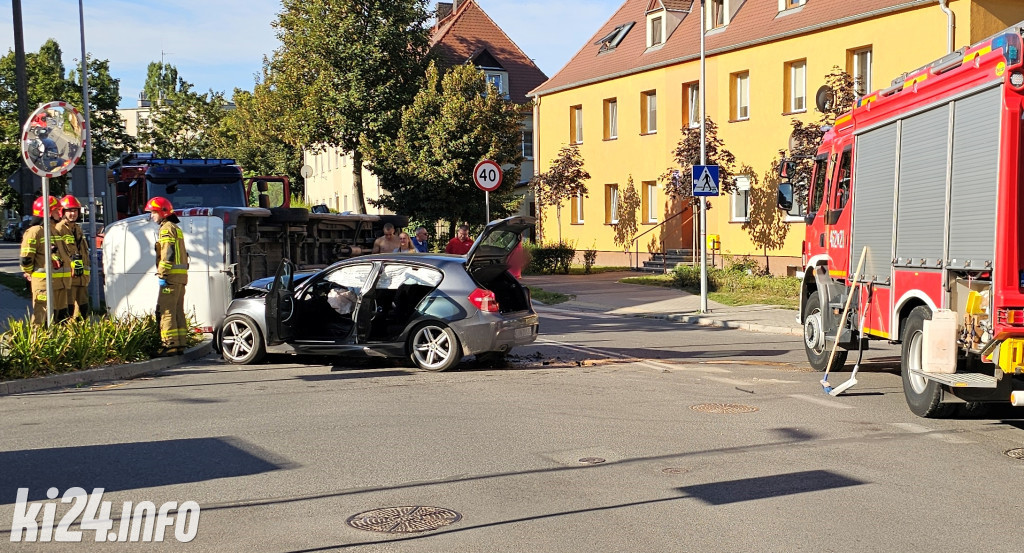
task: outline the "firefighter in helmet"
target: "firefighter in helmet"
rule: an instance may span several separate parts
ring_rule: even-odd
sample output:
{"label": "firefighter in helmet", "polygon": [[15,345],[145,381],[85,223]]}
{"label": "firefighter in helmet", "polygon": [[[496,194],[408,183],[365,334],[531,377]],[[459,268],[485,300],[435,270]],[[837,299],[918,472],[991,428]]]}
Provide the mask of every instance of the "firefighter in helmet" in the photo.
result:
{"label": "firefighter in helmet", "polygon": [[[71,284],[71,262],[63,235],[56,226],[61,217],[61,209],[58,200],[50,195],[48,208],[44,208],[43,197],[37,198],[33,204],[33,214],[40,221],[25,232],[22,241],[20,263],[20,267],[30,284],[32,300],[32,324],[40,326],[47,324],[47,306],[46,263],[51,264],[52,292],[53,296],[50,303],[54,311],[54,318],[57,322],[67,317],[68,294]],[[43,224],[49,225],[50,245],[45,244],[45,230]]]}
{"label": "firefighter in helmet", "polygon": [[155,247],[159,290],[157,305],[157,313],[163,346],[161,354],[170,355],[181,353],[185,348],[189,330],[184,310],[184,294],[187,281],[188,259],[183,234],[177,224],[179,220],[173,212],[173,207],[170,201],[162,197],[153,197],[146,205],[145,210],[151,213],[151,220],[159,225],[158,239]]}
{"label": "firefighter in helmet", "polygon": [[81,215],[82,206],[75,196],[68,194],[60,200],[63,216],[56,229],[61,232],[71,259],[71,284],[68,294],[68,313],[75,318],[83,318],[88,311],[89,298],[88,287],[90,280],[90,257],[89,246],[84,236],[82,226],[78,221]]}

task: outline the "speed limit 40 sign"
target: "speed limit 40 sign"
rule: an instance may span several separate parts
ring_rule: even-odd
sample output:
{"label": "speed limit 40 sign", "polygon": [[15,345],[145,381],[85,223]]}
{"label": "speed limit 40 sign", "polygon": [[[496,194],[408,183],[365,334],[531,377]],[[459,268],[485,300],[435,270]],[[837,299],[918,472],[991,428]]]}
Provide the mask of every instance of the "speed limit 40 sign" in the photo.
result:
{"label": "speed limit 40 sign", "polygon": [[485,159],[476,164],[473,173],[473,179],[477,187],[487,192],[496,190],[502,182],[503,174],[501,167],[494,160]]}

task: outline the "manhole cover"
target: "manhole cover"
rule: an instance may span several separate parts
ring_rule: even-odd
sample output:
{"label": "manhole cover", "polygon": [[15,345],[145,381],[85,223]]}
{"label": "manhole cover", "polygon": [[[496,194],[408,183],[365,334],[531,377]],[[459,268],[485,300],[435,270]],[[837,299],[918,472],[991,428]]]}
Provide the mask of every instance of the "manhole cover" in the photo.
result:
{"label": "manhole cover", "polygon": [[690,406],[690,410],[707,413],[720,414],[727,414],[748,413],[758,411],[758,408],[751,406],[739,404],[713,403],[705,403]]}
{"label": "manhole cover", "polygon": [[600,464],[606,462],[605,458],[595,457],[585,457],[580,459],[579,458],[579,463],[592,465],[596,464]]}
{"label": "manhole cover", "polygon": [[427,506],[402,506],[376,509],[360,513],[349,517],[346,522],[349,526],[361,530],[386,533],[412,533],[428,531],[457,522],[462,518],[460,514],[447,508]]}
{"label": "manhole cover", "polygon": [[1006,451],[1005,454],[1010,457],[1016,459],[1020,460],[1024,460],[1024,448],[1015,448]]}

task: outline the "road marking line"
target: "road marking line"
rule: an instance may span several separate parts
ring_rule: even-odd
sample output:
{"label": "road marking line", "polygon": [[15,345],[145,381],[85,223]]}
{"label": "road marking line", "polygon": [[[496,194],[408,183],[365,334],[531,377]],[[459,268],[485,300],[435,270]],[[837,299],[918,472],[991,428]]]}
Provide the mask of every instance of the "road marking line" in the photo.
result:
{"label": "road marking line", "polygon": [[705,372],[730,373],[728,369],[715,368],[696,366],[683,366],[670,364],[657,361],[644,359],[603,350],[584,346],[579,346],[545,338],[539,338],[536,342],[554,345],[560,347],[588,355],[595,355],[618,359],[642,365],[652,368],[662,370],[677,371],[681,370]]}
{"label": "road marking line", "polygon": [[824,399],[801,394],[794,394],[789,396],[793,398],[798,399],[819,405],[839,409],[853,409],[853,406],[844,404],[833,400]]}
{"label": "road marking line", "polygon": [[971,440],[950,433],[946,431],[929,428],[925,426],[913,423],[889,423],[890,425],[910,433],[920,434],[924,434],[929,438],[953,444],[965,444],[976,443]]}

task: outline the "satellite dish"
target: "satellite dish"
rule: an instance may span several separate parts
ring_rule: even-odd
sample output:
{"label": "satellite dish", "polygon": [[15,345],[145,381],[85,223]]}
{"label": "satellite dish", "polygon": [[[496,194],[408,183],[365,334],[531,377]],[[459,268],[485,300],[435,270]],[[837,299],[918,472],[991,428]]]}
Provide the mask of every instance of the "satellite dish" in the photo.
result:
{"label": "satellite dish", "polygon": [[835,96],[831,88],[826,85],[822,85],[817,91],[815,95],[815,102],[817,110],[823,113],[830,111],[835,106]]}
{"label": "satellite dish", "polygon": [[300,175],[304,178],[310,177],[313,173],[313,169],[309,164],[304,164],[300,170]]}

